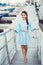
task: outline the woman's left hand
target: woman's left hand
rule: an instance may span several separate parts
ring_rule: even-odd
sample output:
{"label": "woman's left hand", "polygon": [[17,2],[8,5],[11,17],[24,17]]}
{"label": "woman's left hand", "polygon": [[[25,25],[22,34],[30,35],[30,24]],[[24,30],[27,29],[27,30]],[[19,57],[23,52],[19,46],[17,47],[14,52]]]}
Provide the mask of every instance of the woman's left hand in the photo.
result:
{"label": "woman's left hand", "polygon": [[39,28],[35,28],[34,30],[39,30]]}

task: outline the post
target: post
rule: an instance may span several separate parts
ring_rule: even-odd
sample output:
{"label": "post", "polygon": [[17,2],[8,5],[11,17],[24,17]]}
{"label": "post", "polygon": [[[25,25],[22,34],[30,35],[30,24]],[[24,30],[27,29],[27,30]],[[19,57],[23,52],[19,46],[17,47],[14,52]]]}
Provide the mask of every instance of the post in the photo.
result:
{"label": "post", "polygon": [[31,4],[31,0],[30,1],[30,6]]}
{"label": "post", "polygon": [[16,43],[15,31],[14,32],[14,40],[16,52],[17,52],[17,48]]}
{"label": "post", "polygon": [[9,64],[10,65],[10,60],[8,48],[7,43],[6,35],[5,33],[5,37],[6,47],[6,51],[8,56],[8,60]]}

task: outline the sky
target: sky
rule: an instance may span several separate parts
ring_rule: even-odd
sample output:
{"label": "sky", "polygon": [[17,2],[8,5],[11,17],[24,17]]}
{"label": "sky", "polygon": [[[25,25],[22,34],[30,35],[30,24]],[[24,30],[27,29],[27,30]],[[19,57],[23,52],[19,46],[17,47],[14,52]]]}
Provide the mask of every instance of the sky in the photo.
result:
{"label": "sky", "polygon": [[0,0],[0,2],[4,3],[7,2],[13,3],[18,2],[24,2],[26,0]]}
{"label": "sky", "polygon": [[[1,3],[7,3],[12,4],[20,2],[25,2],[27,0],[0,0]],[[37,0],[38,1],[40,0]],[[35,1],[36,1],[36,0],[35,0]]]}

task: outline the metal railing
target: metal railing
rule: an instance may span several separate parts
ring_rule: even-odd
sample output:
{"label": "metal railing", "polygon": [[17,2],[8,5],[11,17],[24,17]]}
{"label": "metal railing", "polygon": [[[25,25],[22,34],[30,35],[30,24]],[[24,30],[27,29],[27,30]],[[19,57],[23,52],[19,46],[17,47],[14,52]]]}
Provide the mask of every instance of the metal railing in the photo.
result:
{"label": "metal railing", "polygon": [[[39,30],[36,30],[33,32],[33,34],[31,38],[33,38],[36,42],[35,42],[35,45],[34,48],[37,48],[37,59],[38,59],[38,62],[40,64],[42,63],[42,59],[41,59],[43,54],[42,54],[42,51],[43,49],[42,49],[43,44],[42,44],[43,42],[42,42],[43,40],[42,40],[43,38],[42,38],[43,37],[42,31],[40,30],[40,27]],[[34,42],[34,41],[33,41]],[[37,45],[36,45],[37,44]],[[41,46],[42,45],[42,46]]]}
{"label": "metal railing", "polygon": [[[16,44],[15,31],[13,30],[9,30],[6,32],[0,33],[0,42],[1,40],[0,45],[0,65],[10,65],[15,53],[16,53],[17,49]],[[43,46],[42,42],[43,44],[42,40],[43,42],[42,38],[43,40],[43,36],[40,30],[35,31],[36,35],[34,37],[34,34],[32,38],[36,39],[37,41],[37,53],[38,57],[37,55],[39,63],[42,63],[43,64],[42,60],[43,61],[42,57],[43,59],[42,55],[43,55],[42,51],[43,53],[42,47],[43,49],[42,45]]]}
{"label": "metal railing", "polygon": [[[15,32],[14,30],[9,30],[6,32],[0,33],[0,65],[10,65],[11,62],[13,58],[15,53],[16,53],[17,50],[16,45]],[[10,39],[7,38],[8,36],[9,38]],[[12,33],[13,33],[13,34],[12,35]],[[11,36],[11,37],[10,38],[10,36]],[[7,39],[8,39],[8,40],[7,41]],[[1,43],[2,43],[2,44],[1,45]],[[10,46],[11,46],[11,47],[10,48]]]}
{"label": "metal railing", "polygon": [[38,63],[41,64],[41,37],[40,30],[41,32],[40,28],[37,32],[36,30],[36,34],[37,38],[36,37],[37,41],[37,53]]}
{"label": "metal railing", "polygon": [[40,30],[36,31],[36,33],[37,39],[36,37],[37,41],[37,53],[38,63],[42,65],[43,65],[43,33],[40,28],[38,29]]}
{"label": "metal railing", "polygon": [[40,49],[41,61],[41,65],[43,65],[43,32],[39,30],[40,34]]}

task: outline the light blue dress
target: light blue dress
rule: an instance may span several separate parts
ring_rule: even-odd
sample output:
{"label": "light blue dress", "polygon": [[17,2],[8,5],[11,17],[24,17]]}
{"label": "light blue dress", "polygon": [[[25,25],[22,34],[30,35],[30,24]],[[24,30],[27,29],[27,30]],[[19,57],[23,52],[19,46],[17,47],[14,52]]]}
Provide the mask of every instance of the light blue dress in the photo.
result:
{"label": "light blue dress", "polygon": [[[19,44],[22,45],[29,45],[29,43],[30,37],[29,32],[23,32],[20,30],[27,30],[27,24],[25,20],[24,20],[20,21],[20,22],[17,27],[15,31],[18,33],[19,33]],[[32,23],[30,22],[32,21],[29,21],[28,30],[31,29],[29,30],[34,31],[34,27]]]}

